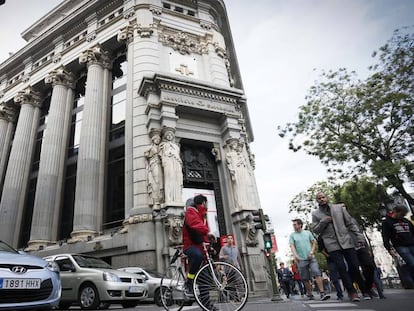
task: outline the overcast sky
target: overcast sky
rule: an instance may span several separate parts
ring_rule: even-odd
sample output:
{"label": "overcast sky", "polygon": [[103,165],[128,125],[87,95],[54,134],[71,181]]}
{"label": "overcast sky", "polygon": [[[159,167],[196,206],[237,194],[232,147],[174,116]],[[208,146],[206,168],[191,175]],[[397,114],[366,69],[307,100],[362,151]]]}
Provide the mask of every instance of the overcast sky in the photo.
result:
{"label": "overcast sky", "polygon": [[[325,169],[317,159],[300,153],[294,153],[287,149],[287,141],[280,138],[277,134],[276,127],[290,121],[294,121],[299,107],[304,104],[307,91],[322,69],[337,69],[341,67],[356,70],[360,77],[366,76],[368,67],[372,62],[371,54],[388,40],[395,29],[413,24],[414,18],[414,1],[407,0],[224,0],[226,4],[244,87],[247,98],[255,139],[251,147],[256,157],[256,176],[262,207],[272,218],[280,250],[279,256],[283,257],[287,249],[286,238],[292,229],[290,220],[295,216],[288,213],[288,204],[295,195],[326,177]],[[0,63],[7,59],[9,52],[15,52],[25,45],[19,34],[62,1],[59,0],[6,0],[6,4],[0,7]]]}

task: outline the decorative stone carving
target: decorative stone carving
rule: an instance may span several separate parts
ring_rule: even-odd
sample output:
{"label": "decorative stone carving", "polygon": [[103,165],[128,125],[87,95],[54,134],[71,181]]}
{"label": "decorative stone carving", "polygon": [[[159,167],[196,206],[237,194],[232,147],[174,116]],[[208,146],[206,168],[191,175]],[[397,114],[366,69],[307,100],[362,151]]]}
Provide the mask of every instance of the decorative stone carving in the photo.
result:
{"label": "decorative stone carving", "polygon": [[87,34],[86,39],[87,42],[91,42],[96,39],[96,32],[94,31],[92,32]]}
{"label": "decorative stone carving", "polygon": [[27,103],[32,105],[36,107],[40,107],[41,105],[41,94],[34,89],[34,88],[30,86],[25,89],[21,91],[19,91],[17,95],[14,98],[14,102],[15,102],[19,104],[25,104]]}
{"label": "decorative stone carving", "polygon": [[176,206],[183,204],[182,199],[183,178],[182,171],[182,161],[180,157],[180,148],[174,141],[174,137],[175,137],[173,129],[168,128],[164,130],[163,139],[160,145],[160,152],[164,174],[164,191],[165,203],[168,207],[169,205]]}
{"label": "decorative stone carving", "polygon": [[182,32],[170,33],[164,31],[159,34],[159,40],[163,45],[171,47],[175,50],[184,55],[193,53],[202,54],[207,54],[208,52],[207,43],[201,43],[199,37]]}
{"label": "decorative stone carving", "polygon": [[151,6],[149,10],[151,12],[152,12],[153,15],[158,16],[162,14],[162,9],[159,7]]}
{"label": "decorative stone carving", "polygon": [[61,53],[56,53],[58,54],[53,55],[52,59],[53,63],[59,63],[61,61],[62,55]]}
{"label": "decorative stone carving", "polygon": [[140,25],[139,25],[137,29],[137,31],[138,35],[142,38],[150,38],[153,33],[152,25],[149,25],[149,27],[144,27]]}
{"label": "decorative stone carving", "polygon": [[3,119],[9,122],[14,122],[16,119],[16,110],[13,108],[8,106],[4,103],[0,103],[0,119]]}
{"label": "decorative stone carving", "polygon": [[165,223],[165,225],[167,229],[168,238],[170,243],[170,245],[178,245],[182,244],[182,231],[183,221],[182,217],[178,216],[175,216],[168,218]]}
{"label": "decorative stone carving", "polygon": [[119,30],[117,37],[117,40],[120,42],[126,42],[126,44],[127,44],[133,40],[134,34],[134,28],[132,25],[128,25]]}
{"label": "decorative stone carving", "polygon": [[151,147],[144,153],[144,155],[147,161],[147,171],[148,189],[148,193],[150,197],[150,205],[152,205],[154,209],[159,209],[160,205],[163,201],[164,193],[163,174],[163,170],[161,161],[160,150],[160,140],[161,142],[160,132],[155,130],[150,133],[152,143]]}
{"label": "decorative stone carving", "polygon": [[215,42],[214,45],[215,51],[219,57],[224,58],[228,59],[227,58],[226,50],[220,46],[218,42]]}
{"label": "decorative stone carving", "polygon": [[58,85],[62,85],[66,86],[70,88],[74,88],[75,86],[75,79],[74,75],[67,71],[64,66],[61,66],[56,69],[50,72],[45,78],[45,83],[48,84]]}
{"label": "decorative stone carving", "polygon": [[242,231],[245,237],[246,246],[248,246],[253,247],[258,245],[257,231],[255,227],[255,225],[252,219],[248,218],[247,218],[240,223],[240,228]]}
{"label": "decorative stone carving", "polygon": [[137,215],[131,216],[127,219],[127,222],[126,223],[130,225],[130,224],[134,224],[148,222],[153,220],[153,215],[151,214],[141,214]]}
{"label": "decorative stone carving", "polygon": [[106,68],[111,68],[111,61],[109,56],[109,52],[104,50],[100,44],[97,44],[89,49],[81,53],[81,54],[79,58],[79,63],[84,64],[82,63],[86,63],[89,65],[94,63],[98,63],[103,65]]}
{"label": "decorative stone carving", "polygon": [[254,181],[253,171],[243,149],[244,145],[236,139],[230,139],[228,142],[226,156],[226,162],[232,182],[235,206],[233,208],[235,211],[256,209],[258,203],[256,192],[257,194]]}

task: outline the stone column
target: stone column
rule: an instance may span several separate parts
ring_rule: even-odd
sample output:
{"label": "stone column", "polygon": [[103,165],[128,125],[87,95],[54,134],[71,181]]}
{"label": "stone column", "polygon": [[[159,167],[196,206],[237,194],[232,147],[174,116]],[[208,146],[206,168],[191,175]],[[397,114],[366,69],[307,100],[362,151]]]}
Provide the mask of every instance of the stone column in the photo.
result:
{"label": "stone column", "polygon": [[92,48],[82,53],[79,59],[80,63],[86,63],[88,67],[86,86],[85,99],[81,129],[77,169],[73,230],[71,234],[72,238],[70,242],[84,241],[92,238],[97,235],[102,220],[98,219],[102,213],[101,210],[103,207],[101,203],[103,199],[100,197],[104,192],[101,176],[105,176],[102,170],[105,159],[102,150],[106,140],[107,133],[103,131],[107,124],[106,111],[108,108],[108,96],[103,92],[108,92],[107,81],[107,73],[105,69],[110,67],[108,52],[104,51],[100,45],[97,45]]}
{"label": "stone column", "polygon": [[37,131],[40,114],[41,98],[39,93],[35,91],[31,86],[19,92],[14,99],[15,102],[21,105],[20,114],[18,120],[11,150],[5,178],[0,206],[0,233],[1,239],[17,247],[20,230],[20,227],[29,176],[34,144]]}
{"label": "stone column", "polygon": [[[14,129],[14,125],[16,113],[13,109],[8,107],[3,103],[0,106],[0,189],[2,189],[3,184],[3,180],[5,173],[6,169],[6,165],[10,149],[11,140]],[[1,197],[1,190],[0,195]]]}
{"label": "stone column", "polygon": [[124,42],[127,48],[127,88],[125,114],[125,219],[127,219],[129,215],[129,211],[133,206],[133,133],[132,129],[133,111],[133,101],[134,93],[133,80],[134,50],[133,46],[134,32],[134,23],[130,22],[130,24],[121,29],[118,34],[117,38],[119,42]]}
{"label": "stone column", "polygon": [[62,193],[62,189],[64,178],[64,172],[68,138],[74,94],[72,90],[74,87],[74,77],[62,66],[50,73],[45,79],[45,83],[53,85],[53,89],[48,118],[43,138],[40,159],[33,214],[32,220],[31,233],[28,250],[36,250],[42,246],[46,246],[57,238],[57,224],[59,216]]}

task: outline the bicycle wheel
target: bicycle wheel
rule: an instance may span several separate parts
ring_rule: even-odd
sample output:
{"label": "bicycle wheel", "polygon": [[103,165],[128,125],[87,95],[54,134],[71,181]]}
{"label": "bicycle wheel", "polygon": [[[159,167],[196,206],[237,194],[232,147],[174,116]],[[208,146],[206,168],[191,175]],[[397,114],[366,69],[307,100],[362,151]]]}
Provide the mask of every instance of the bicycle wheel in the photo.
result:
{"label": "bicycle wheel", "polygon": [[237,311],[242,309],[247,301],[248,295],[248,288],[246,280],[241,271],[229,263],[221,262],[214,262],[204,265],[195,276],[194,287],[195,299],[202,309],[206,311],[214,310],[231,311]]}
{"label": "bicycle wheel", "polygon": [[179,266],[170,266],[161,280],[160,291],[160,296],[162,304],[166,311],[173,310],[180,311],[183,307],[186,301],[184,294],[184,289],[185,277],[182,268]]}

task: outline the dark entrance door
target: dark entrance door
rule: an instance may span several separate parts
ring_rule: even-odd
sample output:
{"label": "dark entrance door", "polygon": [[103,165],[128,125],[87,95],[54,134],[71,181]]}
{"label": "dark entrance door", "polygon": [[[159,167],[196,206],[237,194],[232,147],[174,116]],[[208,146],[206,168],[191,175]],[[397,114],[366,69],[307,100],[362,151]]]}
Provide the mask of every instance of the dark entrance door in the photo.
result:
{"label": "dark entrance door", "polygon": [[212,153],[213,145],[210,143],[186,140],[180,140],[181,148],[181,157],[183,161],[183,183],[185,188],[192,188],[213,190],[215,196],[218,222],[220,235],[223,235],[227,233],[226,229],[222,197],[219,181],[218,173],[214,155]]}

